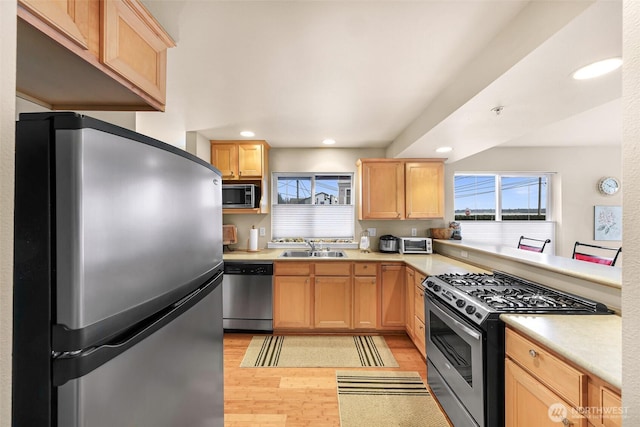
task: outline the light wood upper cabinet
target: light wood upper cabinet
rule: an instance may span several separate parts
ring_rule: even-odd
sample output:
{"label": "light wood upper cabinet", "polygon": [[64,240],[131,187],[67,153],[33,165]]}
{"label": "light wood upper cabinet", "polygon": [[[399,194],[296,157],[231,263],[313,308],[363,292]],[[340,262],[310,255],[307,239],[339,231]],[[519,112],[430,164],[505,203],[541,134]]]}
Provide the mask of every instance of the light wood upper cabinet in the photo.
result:
{"label": "light wood upper cabinet", "polygon": [[358,170],[360,195],[359,202],[359,219],[417,219],[440,218],[444,217],[444,167],[442,159],[361,159],[357,161]]}
{"label": "light wood upper cabinet", "polygon": [[211,163],[219,169],[223,176],[223,180],[253,180],[260,179],[267,174],[267,156],[269,145],[264,141],[229,141],[211,140]]}
{"label": "light wood upper cabinet", "polygon": [[402,162],[398,161],[384,161],[366,160],[358,163],[358,167],[360,180],[360,206],[359,219],[404,219],[404,167]]}
{"label": "light wood upper cabinet", "polygon": [[405,194],[405,218],[410,219],[439,218],[444,217],[444,164],[439,161],[433,161],[425,162],[407,162],[405,165],[405,181],[406,185]]}
{"label": "light wood upper cabinet", "polygon": [[102,62],[107,66],[125,78],[164,105],[166,97],[166,53],[168,44],[172,42],[164,33],[139,2],[130,0],[102,0],[102,6],[103,34],[102,39]]}
{"label": "light wood upper cabinet", "polygon": [[[84,0],[19,0],[20,4],[48,25],[63,35],[83,49],[89,49],[89,45],[87,34],[90,26],[92,26],[89,15],[90,11],[91,2]],[[97,7],[97,1],[93,2]]]}

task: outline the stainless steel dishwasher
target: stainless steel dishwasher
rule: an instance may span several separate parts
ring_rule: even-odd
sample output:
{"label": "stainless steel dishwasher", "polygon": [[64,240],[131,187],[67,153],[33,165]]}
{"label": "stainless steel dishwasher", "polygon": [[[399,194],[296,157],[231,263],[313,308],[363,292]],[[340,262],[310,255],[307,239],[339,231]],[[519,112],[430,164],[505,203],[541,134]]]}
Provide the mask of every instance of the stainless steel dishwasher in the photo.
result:
{"label": "stainless steel dishwasher", "polygon": [[239,261],[225,261],[224,266],[223,289],[223,327],[225,331],[256,331],[273,332],[273,311],[272,307],[273,293],[273,261],[255,261],[251,262]]}

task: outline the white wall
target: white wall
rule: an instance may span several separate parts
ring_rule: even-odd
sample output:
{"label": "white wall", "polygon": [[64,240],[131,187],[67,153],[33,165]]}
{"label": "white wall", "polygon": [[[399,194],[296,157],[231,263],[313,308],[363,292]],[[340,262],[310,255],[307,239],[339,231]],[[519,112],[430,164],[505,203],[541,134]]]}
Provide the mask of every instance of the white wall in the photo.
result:
{"label": "white wall", "polygon": [[16,53],[16,1],[0,1],[0,188],[0,427],[9,427],[11,423],[11,374],[12,334],[12,300],[13,278],[13,226],[15,121]]}
{"label": "white wall", "polygon": [[[640,286],[637,281],[640,276],[640,260],[637,255],[640,251],[640,222],[637,217],[636,207],[640,206],[640,152],[638,143],[640,137],[640,74],[640,4],[637,0],[624,0],[623,5],[623,171],[625,209],[623,214],[624,246],[627,256],[623,271],[622,303],[623,321],[623,333],[622,390],[623,407],[627,410],[627,417],[624,421],[624,427],[640,426],[640,363],[638,363],[640,328]],[[605,343],[593,343],[599,345]]]}
{"label": "white wall", "polygon": [[[550,172],[556,173],[552,180],[553,204],[553,216],[557,222],[556,239],[555,246],[557,255],[571,257],[574,243],[577,241],[615,247],[621,245],[621,241],[593,241],[594,205],[622,205],[622,193],[631,186],[622,184],[622,190],[613,196],[603,196],[597,191],[596,184],[601,177],[609,175],[622,178],[622,153],[619,147],[513,148],[494,148],[451,164],[446,164],[446,211],[453,219],[453,175],[457,172],[480,172],[484,171],[499,172],[519,171]],[[464,223],[462,223],[462,234],[464,239]]]}
{"label": "white wall", "polygon": [[194,131],[190,131],[186,133],[186,151],[202,159],[207,162],[211,162],[211,144],[209,140],[205,137],[199,133]]}

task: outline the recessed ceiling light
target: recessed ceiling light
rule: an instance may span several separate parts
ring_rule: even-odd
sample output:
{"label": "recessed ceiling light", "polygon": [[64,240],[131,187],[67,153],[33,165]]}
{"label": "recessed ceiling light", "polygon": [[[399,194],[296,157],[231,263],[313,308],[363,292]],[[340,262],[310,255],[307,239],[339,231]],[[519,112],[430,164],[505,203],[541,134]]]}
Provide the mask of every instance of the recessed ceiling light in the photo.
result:
{"label": "recessed ceiling light", "polygon": [[326,139],[322,141],[323,144],[328,145],[332,145],[336,143],[336,141],[332,139]]}
{"label": "recessed ceiling light", "polygon": [[617,57],[615,58],[611,58],[596,62],[589,65],[583,67],[574,72],[572,76],[575,79],[579,80],[595,78],[613,71],[620,67],[622,64],[622,58]]}
{"label": "recessed ceiling light", "polygon": [[440,147],[436,149],[436,152],[441,153],[445,153],[450,152],[454,149],[452,147],[448,147],[447,146],[443,147]]}
{"label": "recessed ceiling light", "polygon": [[245,130],[247,131],[241,131],[240,134],[241,136],[246,137],[254,137],[255,135],[255,133],[251,131]]}

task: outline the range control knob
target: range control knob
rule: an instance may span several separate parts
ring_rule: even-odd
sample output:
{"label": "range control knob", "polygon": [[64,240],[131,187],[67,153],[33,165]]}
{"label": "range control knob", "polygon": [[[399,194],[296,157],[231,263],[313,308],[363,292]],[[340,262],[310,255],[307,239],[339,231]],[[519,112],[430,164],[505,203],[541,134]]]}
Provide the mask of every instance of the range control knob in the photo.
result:
{"label": "range control knob", "polygon": [[434,291],[439,292],[441,290],[441,286],[439,285],[434,285],[433,287]]}
{"label": "range control knob", "polygon": [[465,306],[466,302],[464,300],[460,299],[459,299],[456,301],[456,305],[461,308]]}
{"label": "range control knob", "polygon": [[476,309],[475,307],[470,305],[471,306],[467,306],[465,310],[467,313],[471,315],[472,314],[476,311]]}
{"label": "range control knob", "polygon": [[434,283],[430,281],[428,281],[427,280],[426,285],[428,288],[432,288],[434,285]]}

